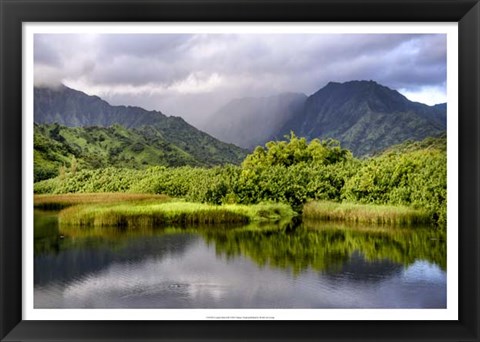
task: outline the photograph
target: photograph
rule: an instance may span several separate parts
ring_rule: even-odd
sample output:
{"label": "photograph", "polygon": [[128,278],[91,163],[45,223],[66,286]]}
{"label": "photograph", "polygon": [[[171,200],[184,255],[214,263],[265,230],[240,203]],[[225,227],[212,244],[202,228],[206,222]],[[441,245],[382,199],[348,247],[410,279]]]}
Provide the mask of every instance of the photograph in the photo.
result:
{"label": "photograph", "polygon": [[33,285],[33,309],[447,309],[447,242],[447,226],[458,230],[447,214],[447,139],[447,126],[458,118],[457,108],[450,109],[447,73],[447,34],[437,33],[154,33],[39,33],[33,34],[33,90],[32,142],[33,172]]}
{"label": "photograph", "polygon": [[296,341],[412,341],[479,342],[480,200],[480,0],[383,1],[277,0],[266,1],[234,0],[145,1],[129,0],[0,0],[0,342],[91,341],[227,342]]}

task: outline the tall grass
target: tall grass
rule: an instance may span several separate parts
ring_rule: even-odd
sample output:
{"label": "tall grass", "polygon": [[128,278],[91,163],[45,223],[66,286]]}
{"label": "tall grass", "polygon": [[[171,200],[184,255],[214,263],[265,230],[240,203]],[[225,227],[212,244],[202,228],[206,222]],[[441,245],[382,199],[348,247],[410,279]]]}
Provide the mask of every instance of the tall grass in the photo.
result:
{"label": "tall grass", "polygon": [[58,210],[75,205],[84,204],[97,204],[121,202],[153,200],[157,202],[165,202],[170,200],[170,197],[163,195],[142,194],[126,193],[73,193],[71,194],[47,195],[34,195],[34,207],[39,209],[52,210]]}
{"label": "tall grass", "polygon": [[185,202],[168,202],[164,203],[144,202],[133,202],[131,203],[123,203],[100,205],[85,205],[75,206],[65,209],[59,213],[59,225],[102,226],[133,227],[179,225],[207,225],[233,223],[247,223],[257,221],[276,221],[295,214],[288,204],[270,203],[246,206],[247,205],[220,205],[222,206]]}
{"label": "tall grass", "polygon": [[406,226],[431,223],[431,216],[425,211],[403,206],[396,206],[348,203],[348,202],[341,203],[324,201],[312,201],[305,204],[303,211],[303,218],[308,219],[313,219],[331,221],[339,221],[374,224],[384,224]]}

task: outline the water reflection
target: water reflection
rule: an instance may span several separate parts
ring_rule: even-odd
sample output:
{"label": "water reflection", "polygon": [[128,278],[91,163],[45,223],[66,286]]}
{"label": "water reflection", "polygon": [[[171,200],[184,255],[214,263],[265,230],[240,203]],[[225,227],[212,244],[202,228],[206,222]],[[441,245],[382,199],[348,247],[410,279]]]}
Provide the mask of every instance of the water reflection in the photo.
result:
{"label": "water reflection", "polygon": [[54,214],[35,212],[35,307],[106,308],[269,308],[446,307],[446,257],[445,232],[428,229],[386,229],[375,227],[349,227],[306,222],[298,226],[280,225],[183,229],[179,228],[123,230],[109,228],[91,229],[76,227],[59,227]]}
{"label": "water reflection", "polygon": [[277,227],[258,229],[247,229],[243,228],[212,232],[207,230],[201,232],[207,241],[215,246],[217,253],[222,253],[230,257],[244,255],[249,257],[261,266],[266,265],[282,268],[290,268],[296,273],[306,269],[311,268],[319,271],[338,270],[349,260],[354,252],[360,252],[368,261],[385,260],[407,266],[420,259],[439,265],[442,269],[446,269],[446,255],[445,232],[441,230],[435,230],[424,228],[407,229],[357,226],[347,226],[316,222],[305,222],[292,231]]}

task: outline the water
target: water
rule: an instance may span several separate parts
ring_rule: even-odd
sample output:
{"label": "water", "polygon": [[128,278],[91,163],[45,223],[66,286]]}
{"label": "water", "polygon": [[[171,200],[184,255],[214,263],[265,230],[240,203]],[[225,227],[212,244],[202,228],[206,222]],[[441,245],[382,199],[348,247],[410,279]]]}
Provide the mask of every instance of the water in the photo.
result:
{"label": "water", "polygon": [[73,227],[58,227],[55,214],[35,211],[34,299],[36,308],[446,308],[446,257],[445,234],[431,229],[386,229],[371,227],[348,227],[317,222],[308,222],[294,228],[288,226],[191,228],[144,229],[124,231],[116,229],[89,229]]}

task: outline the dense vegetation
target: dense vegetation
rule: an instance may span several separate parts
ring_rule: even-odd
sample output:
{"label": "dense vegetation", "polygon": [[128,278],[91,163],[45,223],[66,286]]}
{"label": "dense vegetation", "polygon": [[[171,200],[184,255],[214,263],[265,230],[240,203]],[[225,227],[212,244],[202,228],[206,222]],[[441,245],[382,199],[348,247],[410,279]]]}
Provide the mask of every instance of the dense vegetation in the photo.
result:
{"label": "dense vegetation", "polygon": [[46,179],[59,175],[61,166],[68,165],[73,173],[78,169],[88,169],[103,168],[110,166],[121,168],[134,168],[139,169],[154,165],[175,166],[209,166],[229,163],[238,165],[247,153],[236,146],[224,144],[213,144],[206,138],[199,145],[198,141],[190,141],[187,135],[181,142],[178,137],[172,138],[165,137],[161,130],[153,126],[143,126],[139,128],[127,129],[119,125],[115,125],[108,127],[67,127],[56,124],[44,125],[35,124],[34,139],[34,159],[35,181]]}
{"label": "dense vegetation", "polygon": [[[108,166],[123,167],[141,167],[145,165],[157,165],[178,166],[182,165],[201,166],[209,166],[227,163],[239,164],[246,154],[244,150],[234,145],[225,143],[197,129],[179,117],[165,115],[158,111],[149,111],[139,107],[127,106],[113,106],[96,96],[91,96],[62,85],[56,88],[34,87],[34,122],[39,125],[35,129],[35,181],[45,179],[58,175],[58,167],[74,156],[87,166],[96,168]],[[54,151],[48,153],[53,146]]]}
{"label": "dense vegetation", "polygon": [[344,201],[375,205],[400,205],[422,210],[429,218],[429,222],[444,226],[446,221],[446,137],[429,138],[421,142],[407,142],[369,159],[359,160],[333,140],[320,141],[315,139],[309,142],[304,138],[297,137],[292,133],[287,141],[268,142],[265,147],[259,147],[243,161],[241,166],[226,165],[209,168],[187,167],[170,168],[159,166],[138,170],[123,168],[85,169],[67,170],[58,177],[35,183],[35,193],[106,192],[122,192],[164,194],[174,197],[184,198],[188,201],[215,204],[252,204],[268,201],[288,203],[298,212],[306,202],[313,200]]}

